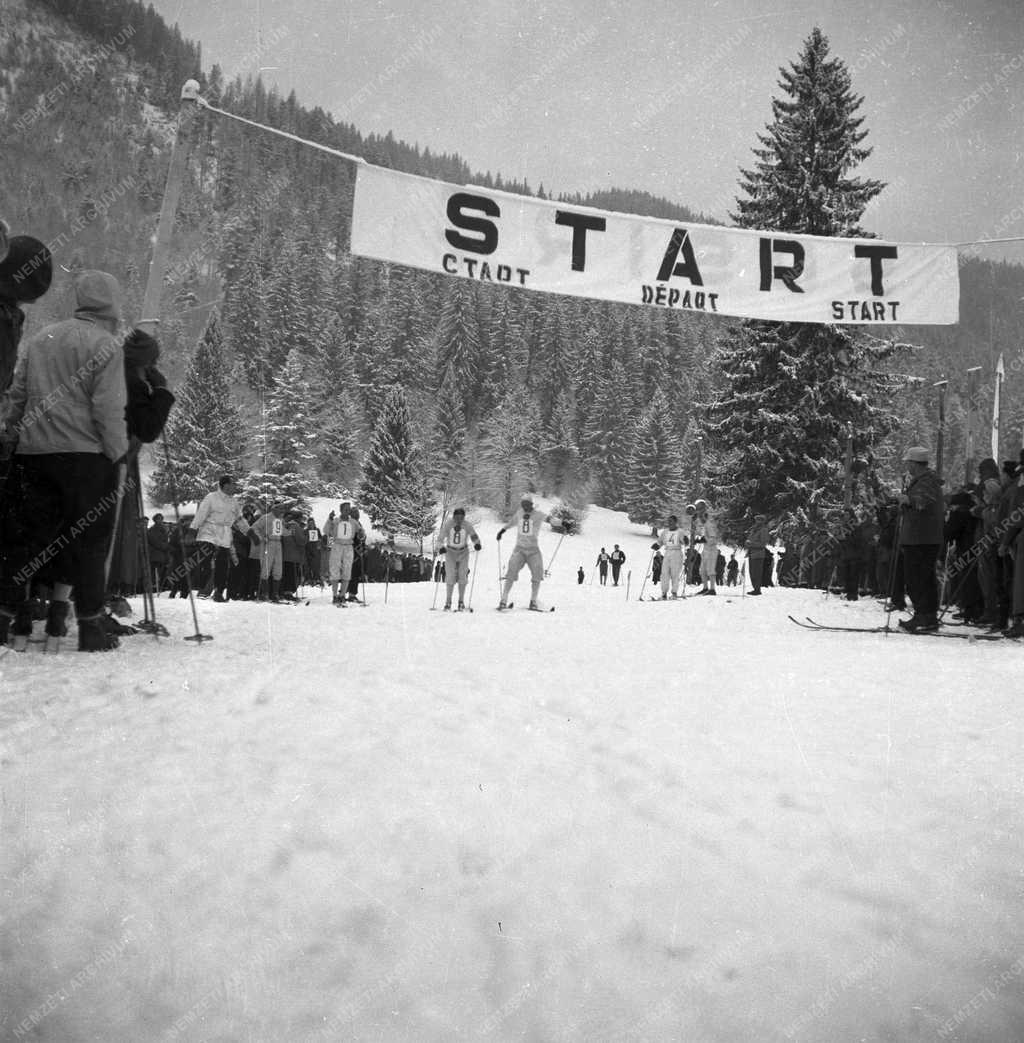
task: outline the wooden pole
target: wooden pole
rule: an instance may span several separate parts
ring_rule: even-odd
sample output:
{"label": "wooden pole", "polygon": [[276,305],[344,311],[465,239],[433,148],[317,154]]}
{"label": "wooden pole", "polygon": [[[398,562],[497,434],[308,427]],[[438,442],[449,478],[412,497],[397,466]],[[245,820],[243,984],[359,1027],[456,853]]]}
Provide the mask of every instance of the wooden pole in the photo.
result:
{"label": "wooden pole", "polygon": [[937,438],[936,471],[939,478],[943,478],[944,458],[944,449],[946,426],[946,393],[948,385],[948,380],[942,380],[933,385],[939,389],[939,413]]}
{"label": "wooden pole", "polygon": [[848,510],[852,507],[852,475],[853,453],[853,431],[852,424],[846,423],[846,441],[844,465],[844,508]]}
{"label": "wooden pole", "polygon": [[162,290],[177,208],[182,186],[191,139],[191,132],[198,110],[199,84],[194,80],[188,80],[181,89],[181,103],[162,204],[144,295],[141,318],[136,325],[152,335],[160,321]]}
{"label": "wooden pole", "polygon": [[968,395],[967,410],[967,423],[965,457],[965,484],[969,484],[972,480],[974,469],[973,465],[974,447],[974,421],[977,374],[981,371],[981,367],[970,367],[967,371],[968,380],[967,391]]}

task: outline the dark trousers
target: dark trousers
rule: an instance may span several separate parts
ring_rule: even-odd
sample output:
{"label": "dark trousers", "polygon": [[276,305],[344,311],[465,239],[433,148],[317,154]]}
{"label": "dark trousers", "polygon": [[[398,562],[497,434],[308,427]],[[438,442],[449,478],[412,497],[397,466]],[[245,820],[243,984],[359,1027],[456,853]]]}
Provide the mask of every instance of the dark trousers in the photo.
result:
{"label": "dark trousers", "polygon": [[104,605],[105,561],[116,513],[116,467],[106,456],[96,453],[58,453],[16,456],[7,484],[0,544],[0,604],[13,609],[25,600],[26,582],[45,576],[48,581],[68,583],[73,586],[76,614],[80,617],[97,615]]}
{"label": "dark trousers", "polygon": [[841,561],[840,570],[845,595],[848,600],[859,600],[859,582],[861,570],[861,562],[857,559],[845,559]]}
{"label": "dark trousers", "polygon": [[936,566],[941,546],[936,545],[911,545],[902,547],[903,563],[907,590],[913,604],[915,616],[934,616],[938,610],[938,588],[936,576]]}
{"label": "dark trousers", "polygon": [[751,585],[752,591],[756,593],[760,592],[764,575],[765,556],[763,551],[759,552],[754,549],[748,552],[748,575]]}
{"label": "dark trousers", "polygon": [[620,574],[621,564],[616,563],[612,563],[612,571],[613,585],[618,585]]}
{"label": "dark trousers", "polygon": [[230,552],[228,548],[218,546],[204,541],[196,543],[195,551],[197,566],[193,577],[196,590],[205,591],[210,583],[212,570],[212,584],[214,591],[222,596],[228,583],[228,573],[230,565]]}

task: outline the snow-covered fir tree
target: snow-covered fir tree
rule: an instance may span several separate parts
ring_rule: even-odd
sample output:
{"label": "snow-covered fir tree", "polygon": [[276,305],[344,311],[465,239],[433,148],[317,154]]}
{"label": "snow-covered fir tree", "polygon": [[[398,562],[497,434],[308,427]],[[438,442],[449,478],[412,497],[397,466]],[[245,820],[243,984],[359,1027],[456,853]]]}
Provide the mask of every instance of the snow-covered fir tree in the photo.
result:
{"label": "snow-covered fir tree", "polygon": [[[892,349],[852,328],[748,320],[735,329],[723,340],[719,363],[723,384],[707,411],[703,430],[718,463],[709,469],[709,495],[727,524],[739,529],[756,513],[814,524],[824,510],[841,503],[846,423],[853,424],[855,450],[861,455],[898,425],[897,418],[877,404],[868,372]],[[828,39],[815,28],[792,67],[781,71],[782,97],[772,101],[773,121],[760,137],[752,170],[743,170],[735,220],[742,226],[827,236],[863,236],[859,221],[866,206],[884,187],[881,181],[852,177],[852,170],[869,155],[859,110],[863,99],[852,91],[849,70],[841,60],[830,57]]]}
{"label": "snow-covered fir tree", "polygon": [[681,514],[680,506],[684,493],[682,485],[683,465],[679,439],[668,403],[662,391],[656,391],[649,406],[641,415],[635,427],[625,468],[622,494],[625,508],[632,521],[657,527],[669,513]]}
{"label": "snow-covered fir tree", "polygon": [[479,447],[479,459],[482,472],[481,484],[487,487],[492,506],[505,516],[511,513],[514,494],[521,489],[536,470],[540,439],[540,424],[537,409],[532,399],[523,387],[514,387],[505,396],[491,415],[482,423]]}
{"label": "snow-covered fir tree", "polygon": [[405,527],[417,525],[418,509],[409,505],[422,505],[425,461],[413,438],[408,404],[404,390],[397,386],[388,391],[377,419],[363,466],[363,476],[359,488],[359,502],[368,512],[372,522],[389,534],[399,533],[418,534]]}
{"label": "snow-covered fir tree", "polygon": [[237,474],[244,458],[246,447],[242,422],[230,390],[230,376],[217,314],[212,312],[199,342],[188,364],[184,381],[178,392],[166,429],[170,468],[165,453],[155,449],[157,465],[151,477],[151,497],[158,503],[172,502],[176,492],[179,503],[199,499],[212,489],[221,475],[227,473]]}
{"label": "snow-covered fir tree", "polygon": [[257,466],[248,476],[248,484],[258,489],[261,499],[280,497],[303,499],[319,492],[321,483],[312,473],[316,457],[315,447],[320,434],[310,415],[307,368],[304,356],[298,349],[292,349],[265,396],[257,436]]}
{"label": "snow-covered fir tree", "polygon": [[625,371],[620,361],[616,358],[611,364],[594,375],[595,392],[592,405],[583,426],[583,447],[585,460],[600,492],[600,503],[617,510],[622,503],[623,489],[623,474],[630,447],[630,419],[629,398]]}
{"label": "snow-covered fir tree", "polygon": [[479,406],[478,394],[481,389],[479,326],[476,317],[474,297],[470,288],[459,279],[452,283],[442,309],[438,328],[435,336],[437,371],[443,376],[451,366],[462,401],[463,413],[468,424],[473,424],[477,418]]}
{"label": "snow-covered fir tree", "polygon": [[453,366],[449,363],[438,392],[433,442],[433,450],[435,478],[442,489],[450,490],[459,482],[464,470],[464,455],[467,433],[461,398]]}

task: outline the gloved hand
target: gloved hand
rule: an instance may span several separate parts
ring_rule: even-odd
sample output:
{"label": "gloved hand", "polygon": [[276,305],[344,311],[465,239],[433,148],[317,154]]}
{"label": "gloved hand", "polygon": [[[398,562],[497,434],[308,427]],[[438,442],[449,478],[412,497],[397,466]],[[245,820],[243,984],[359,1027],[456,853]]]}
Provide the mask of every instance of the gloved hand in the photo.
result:
{"label": "gloved hand", "polygon": [[496,538],[499,542],[501,540],[505,531],[504,527],[498,531]]}
{"label": "gloved hand", "polygon": [[660,544],[656,542],[651,545],[651,550],[656,551],[660,548]]}
{"label": "gloved hand", "polygon": [[474,542],[474,548],[477,552],[481,551],[482,547],[480,542],[476,542],[475,544]]}
{"label": "gloved hand", "polygon": [[574,528],[574,522],[572,518],[562,518],[562,526],[563,532],[568,534],[572,532]]}
{"label": "gloved hand", "polygon": [[447,550],[445,546],[440,546],[437,552],[439,556],[442,555],[446,554],[446,550]]}

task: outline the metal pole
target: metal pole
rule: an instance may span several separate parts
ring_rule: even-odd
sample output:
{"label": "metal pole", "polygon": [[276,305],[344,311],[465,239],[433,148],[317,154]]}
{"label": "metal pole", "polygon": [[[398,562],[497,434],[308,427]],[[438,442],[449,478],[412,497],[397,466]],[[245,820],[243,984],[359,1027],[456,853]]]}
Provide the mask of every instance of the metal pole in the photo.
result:
{"label": "metal pole", "polygon": [[937,381],[933,386],[939,389],[939,413],[937,438],[936,471],[939,478],[943,478],[945,433],[946,427],[946,412],[945,408],[948,380]]}

